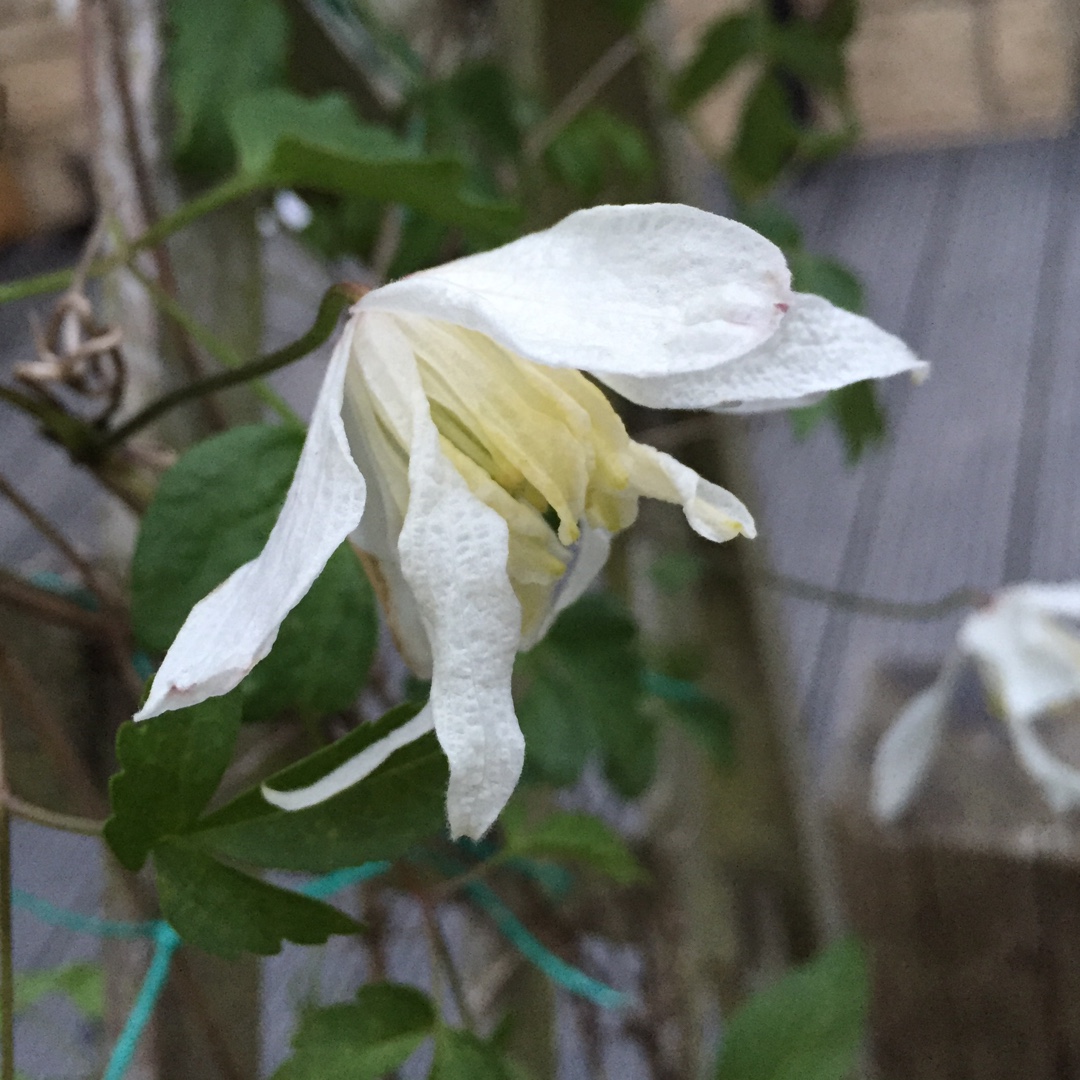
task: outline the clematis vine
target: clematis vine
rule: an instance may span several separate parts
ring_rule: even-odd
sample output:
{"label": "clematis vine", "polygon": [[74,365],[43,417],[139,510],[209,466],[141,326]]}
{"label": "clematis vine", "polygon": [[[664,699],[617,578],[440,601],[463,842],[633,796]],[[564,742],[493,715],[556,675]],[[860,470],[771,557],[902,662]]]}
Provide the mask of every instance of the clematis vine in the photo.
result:
{"label": "clematis vine", "polygon": [[165,658],[139,720],[231,690],[270,650],[279,627],[342,541],[354,533],[404,656],[418,675],[432,679],[429,703],[417,717],[313,785],[298,791],[264,791],[270,801],[289,809],[313,805],[361,779],[400,746],[433,728],[451,766],[447,808],[452,834],[480,837],[494,821],[517,783],[525,752],[510,693],[515,654],[540,639],[559,611],[583,593],[604,565],[612,536],[633,523],[641,496],[677,503],[696,532],[715,542],[755,533],[751,515],[738,499],[666,454],[631,440],[599,384],[650,408],[743,409],[789,407],[856,380],[926,369],[896,337],[816,296],[793,293],[780,249],[742,225],[687,206],[661,204],[584,209],[544,232],[382,286],[359,300],[330,360],[292,487],[265,549],[194,608]]}
{"label": "clematis vine", "polygon": [[1055,755],[1040,739],[1034,723],[1049,711],[1080,699],[1080,583],[1045,585],[1028,583],[1000,590],[985,607],[970,614],[960,628],[955,647],[933,685],[907,702],[880,741],[873,766],[871,791],[874,811],[884,821],[897,819],[910,804],[928,774],[940,745],[952,698],[966,663],[973,660],[993,707],[1006,725],[1018,762],[1039,787],[1050,806],[1059,813],[1080,804],[1080,771]]}

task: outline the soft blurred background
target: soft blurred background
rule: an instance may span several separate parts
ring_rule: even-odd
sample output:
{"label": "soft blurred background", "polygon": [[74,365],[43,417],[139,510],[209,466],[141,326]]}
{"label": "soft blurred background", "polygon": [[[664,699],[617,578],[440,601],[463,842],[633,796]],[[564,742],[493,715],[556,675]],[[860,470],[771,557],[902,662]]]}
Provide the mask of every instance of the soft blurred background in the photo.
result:
{"label": "soft blurred background", "polygon": [[[370,10],[447,78],[477,56],[498,56],[527,93],[552,103],[573,92],[611,49],[618,70],[594,89],[574,140],[548,141],[562,185],[529,204],[539,223],[576,203],[665,197],[750,215],[763,191],[803,234],[792,247],[850,270],[867,314],[934,364],[924,387],[897,380],[880,390],[880,405],[832,423],[783,415],[726,419],[708,429],[668,417],[635,417],[673,452],[707,462],[755,511],[761,538],[708,565],[659,513],[615,570],[656,653],[709,652],[693,661],[735,711],[741,773],[723,784],[686,779],[693,751],[669,745],[646,807],[624,805],[588,778],[569,799],[660,840],[661,864],[697,898],[678,914],[680,962],[733,994],[852,920],[874,949],[877,1064],[886,1078],[1080,1078],[1080,841],[1068,822],[1046,820],[991,739],[985,773],[1017,796],[973,841],[965,828],[986,796],[975,783],[899,829],[877,828],[864,805],[868,746],[902,698],[942,661],[963,611],[918,613],[875,603],[929,604],[960,589],[1080,577],[1080,363],[1080,144],[1076,132],[1077,0],[860,0],[846,53],[848,95],[832,95],[818,43],[793,38],[791,63],[777,66],[788,112],[746,106],[767,62],[737,52],[719,86],[697,92],[671,124],[647,64],[689,65],[715,27],[747,10],[745,0],[671,0],[651,6],[643,27],[656,52],[622,57],[618,0],[382,0]],[[93,176],[106,169],[89,114],[85,26],[108,7],[92,1],[0,0],[0,282],[73,264],[95,217]],[[261,302],[244,305],[266,349],[302,334],[327,283],[366,272],[383,258],[367,224],[339,217],[318,197],[263,206],[226,246],[249,244],[262,267]],[[291,79],[310,92],[342,85],[362,108],[394,112],[395,72],[350,3],[298,0],[285,6],[292,24]],[[110,553],[127,527],[90,481],[10,409],[0,416],[0,469],[86,552]],[[16,884],[69,909],[99,908],[103,876],[95,847],[25,825],[17,835]],[[22,1022],[19,1059],[29,1076],[74,1076],[100,1034],[100,1005],[77,1009],[62,995]],[[293,949],[266,963],[260,1060],[267,1075],[286,1055],[298,984],[331,996],[349,985],[347,955],[312,964]],[[157,45],[137,35],[168,16],[169,5],[130,2],[127,48],[142,88],[137,97],[167,201],[194,184],[199,169],[171,173],[166,96]],[[625,1031],[584,1026],[563,999],[559,1077],[587,1076],[598,1052],[612,1075],[659,1076]],[[17,964],[34,971],[96,958],[94,944],[17,914]],[[63,572],[63,561],[0,499],[0,565],[25,575]],[[781,136],[747,151],[747,132],[809,117],[858,132],[836,155],[787,152]],[[41,297],[0,307],[0,375],[33,354],[28,317],[47,318],[48,302]],[[286,371],[275,384],[298,408],[309,406],[322,369],[312,358]],[[639,978],[640,954],[598,946],[593,960],[611,980]],[[775,0],[769,15],[783,25],[817,18],[828,5],[814,0]],[[398,913],[398,964],[414,967],[407,913]],[[234,296],[226,280],[204,310],[228,322]],[[0,637],[25,643],[23,623],[0,603]],[[755,152],[782,165],[754,187]],[[45,665],[41,680],[55,690],[58,668]],[[687,594],[705,605],[688,618]]]}

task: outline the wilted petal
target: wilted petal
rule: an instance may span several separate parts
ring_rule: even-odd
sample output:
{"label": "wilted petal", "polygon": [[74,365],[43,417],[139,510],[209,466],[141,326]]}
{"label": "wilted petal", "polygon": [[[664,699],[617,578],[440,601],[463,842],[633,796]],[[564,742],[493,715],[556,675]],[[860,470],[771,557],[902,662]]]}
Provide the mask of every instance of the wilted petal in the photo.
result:
{"label": "wilted petal", "polygon": [[519,356],[550,366],[645,377],[704,370],[745,353],[772,337],[791,298],[789,273],[780,249],[741,224],[687,206],[655,203],[647,206],[602,206],[576,212],[551,228],[498,248],[409,276],[369,293],[360,303],[360,310],[383,310],[440,320],[484,333]]}
{"label": "wilted petal", "polygon": [[511,693],[512,670],[521,635],[521,609],[507,573],[509,530],[504,518],[477,498],[443,453],[417,374],[413,399],[413,434],[409,463],[410,499],[398,545],[403,576],[414,594],[432,649],[433,665],[430,703],[437,735],[451,766],[447,808],[451,834],[480,838],[491,825],[515,788],[524,759],[524,741],[517,723]]}
{"label": "wilted petal", "polygon": [[757,534],[753,519],[742,502],[725,489],[704,479],[693,470],[665,453],[647,445],[634,443],[631,448],[631,481],[635,489],[644,496],[681,505],[692,528],[700,535],[714,542],[723,542],[741,534],[751,538]]}
{"label": "wilted petal", "polygon": [[155,676],[148,700],[134,719],[143,720],[168,710],[192,705],[233,689],[271,649],[283,619],[304,596],[338,546],[357,526],[364,512],[366,484],[351,454],[341,417],[343,384],[350,353],[350,335],[345,333],[333,353],[318,398],[305,444],[283,508],[260,556],[241,567],[192,609]]}
{"label": "wilted petal", "polygon": [[753,350],[730,359],[720,358],[710,368],[674,373],[661,378],[641,376],[627,368],[625,373],[597,373],[597,377],[617,393],[636,403],[652,408],[715,408],[734,405],[739,411],[748,412],[812,403],[816,395],[860,380],[886,377],[906,371],[921,374],[929,370],[902,341],[865,318],[840,309],[820,297],[808,294],[794,294],[794,299],[776,334]]}
{"label": "wilted petal", "polygon": [[871,771],[871,801],[874,812],[880,820],[891,821],[899,817],[908,806],[924,780],[940,745],[950,701],[963,668],[961,653],[953,653],[932,685],[912,698],[898,714],[878,743]]}
{"label": "wilted petal", "polygon": [[392,753],[419,738],[433,729],[433,717],[430,704],[414,717],[312,784],[298,789],[282,790],[262,786],[263,797],[274,806],[291,811],[303,809],[324,802],[362,780],[387,760]]}

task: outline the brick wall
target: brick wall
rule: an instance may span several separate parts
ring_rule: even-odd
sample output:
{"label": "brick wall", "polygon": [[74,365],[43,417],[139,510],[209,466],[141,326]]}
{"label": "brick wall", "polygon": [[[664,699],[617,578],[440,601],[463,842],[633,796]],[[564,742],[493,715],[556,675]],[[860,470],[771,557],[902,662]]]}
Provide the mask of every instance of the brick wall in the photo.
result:
{"label": "brick wall", "polygon": [[0,143],[0,242],[33,230],[70,224],[84,218],[89,210],[86,184],[79,178],[86,149],[87,124],[75,26],[58,16],[52,0],[0,0],[0,82],[6,94],[6,118]]}
{"label": "brick wall", "polygon": [[[1067,130],[1073,114],[1076,94],[1078,0],[861,0],[859,27],[848,51],[852,90],[866,146],[873,148],[943,144],[1014,135],[1055,133]],[[698,108],[693,121],[710,145],[721,150],[730,138],[742,96],[754,73],[741,71],[734,86],[714,93]],[[743,8],[748,0],[668,0],[675,28],[674,49],[677,59],[688,55],[701,29],[718,16]],[[819,0],[801,0],[803,8],[811,12]]]}

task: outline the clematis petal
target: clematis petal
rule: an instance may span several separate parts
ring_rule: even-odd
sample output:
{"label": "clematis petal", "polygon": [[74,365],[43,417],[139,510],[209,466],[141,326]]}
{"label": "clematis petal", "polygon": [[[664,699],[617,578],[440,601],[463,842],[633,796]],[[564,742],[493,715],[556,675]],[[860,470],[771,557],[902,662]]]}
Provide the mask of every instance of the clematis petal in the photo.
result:
{"label": "clematis petal", "polygon": [[1055,706],[1080,698],[1080,640],[1054,619],[1054,615],[1077,616],[1080,612],[1080,589],[1075,586],[1021,586],[1001,591],[990,605],[970,616],[961,627],[959,644],[978,661],[984,676],[1000,699],[1006,717],[1024,722]]}
{"label": "clematis petal", "polygon": [[632,465],[631,482],[635,489],[644,496],[681,505],[689,524],[699,535],[716,542],[723,542],[741,534],[753,539],[756,530],[752,517],[744,504],[728,491],[700,477],[696,472],[665,453],[645,444],[631,443],[630,456]]}
{"label": "clematis petal", "polygon": [[382,310],[440,320],[481,332],[519,356],[549,366],[644,377],[705,370],[742,355],[772,337],[791,299],[789,272],[780,249],[741,224],[687,206],[656,204],[644,206],[602,206],[576,212],[556,225],[498,248],[409,276],[371,292],[360,301],[359,310]]}
{"label": "clematis petal", "polygon": [[350,354],[350,335],[344,334],[333,353],[314,410],[309,431],[284,506],[260,556],[242,566],[193,608],[168,652],[154,680],[149,697],[135,719],[147,719],[168,710],[193,705],[234,688],[270,650],[284,618],[306,593],[332,554],[360,522],[365,507],[366,483],[351,455],[341,416],[344,378]]}
{"label": "clematis petal", "polygon": [[261,790],[266,801],[279,808],[290,811],[298,810],[322,803],[359,782],[381,765],[397,750],[430,732],[434,725],[432,711],[429,704],[414,717],[381,739],[371,744],[314,783],[300,789],[282,790],[270,788],[264,784]]}
{"label": "clematis petal", "polygon": [[1042,742],[1033,724],[1007,718],[1007,724],[1017,756],[1026,771],[1039,786],[1048,803],[1057,813],[1062,813],[1080,804],[1080,771],[1057,756]]}
{"label": "clematis petal", "polygon": [[893,821],[900,817],[920,788],[928,773],[941,742],[949,703],[963,669],[962,653],[953,652],[932,685],[912,698],[899,713],[878,743],[871,771],[871,802],[875,815],[882,821]]}
{"label": "clematis petal", "polygon": [[747,412],[811,403],[816,395],[860,380],[885,377],[907,371],[919,376],[929,369],[901,341],[865,318],[840,309],[820,297],[808,294],[796,294],[775,335],[746,354],[731,358],[717,357],[718,362],[707,368],[688,370],[656,378],[629,371],[612,373],[595,370],[596,377],[628,400],[652,408],[717,408],[730,405]]}
{"label": "clematis petal", "polygon": [[452,835],[479,838],[488,830],[514,789],[523,764],[524,742],[515,716],[511,692],[512,670],[521,635],[521,609],[507,573],[509,530],[505,520],[476,496],[441,451],[439,437],[414,364],[413,415],[409,467],[410,499],[398,545],[402,574],[412,591],[431,642],[433,663],[430,701],[436,733],[451,766],[447,810]]}
{"label": "clematis petal", "polygon": [[431,674],[431,650],[414,598],[402,576],[397,555],[397,542],[408,501],[408,466],[405,448],[411,438],[410,389],[395,378],[395,372],[406,371],[413,362],[411,348],[392,320],[373,314],[358,315],[345,333],[352,335],[352,359],[345,383],[343,419],[354,458],[369,482],[367,505],[356,537],[369,578],[374,586],[396,642],[410,668],[423,679]]}

